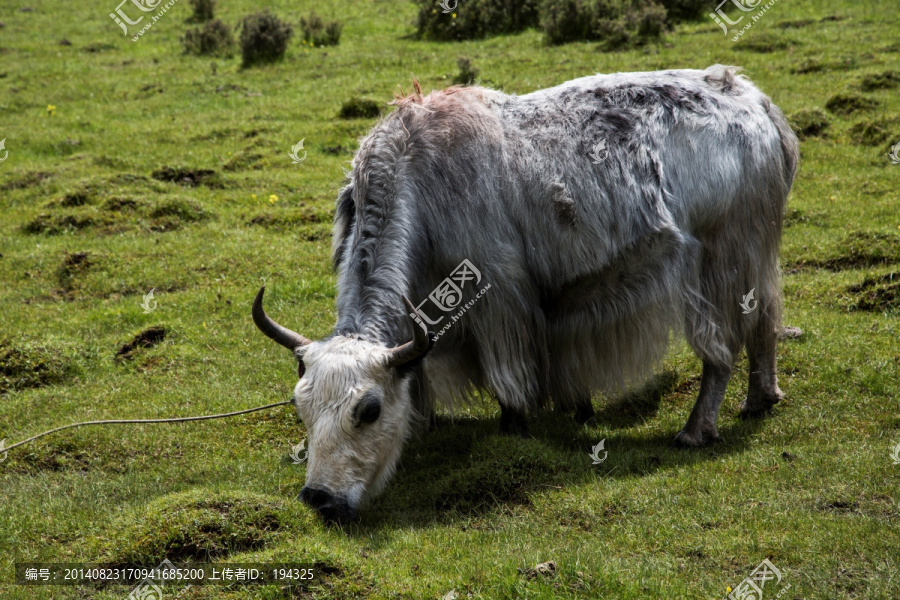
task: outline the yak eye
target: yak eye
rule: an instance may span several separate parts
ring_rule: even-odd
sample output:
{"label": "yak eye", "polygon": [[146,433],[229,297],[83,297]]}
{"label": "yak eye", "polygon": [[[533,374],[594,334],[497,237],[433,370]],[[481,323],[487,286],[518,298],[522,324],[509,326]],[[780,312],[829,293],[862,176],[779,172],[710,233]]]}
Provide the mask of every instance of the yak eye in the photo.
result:
{"label": "yak eye", "polygon": [[381,409],[381,401],[379,397],[370,392],[365,394],[357,407],[358,420],[359,424],[369,424],[374,422],[379,418]]}
{"label": "yak eye", "polygon": [[301,359],[298,363],[298,378],[302,378],[305,372],[305,366],[302,360]]}

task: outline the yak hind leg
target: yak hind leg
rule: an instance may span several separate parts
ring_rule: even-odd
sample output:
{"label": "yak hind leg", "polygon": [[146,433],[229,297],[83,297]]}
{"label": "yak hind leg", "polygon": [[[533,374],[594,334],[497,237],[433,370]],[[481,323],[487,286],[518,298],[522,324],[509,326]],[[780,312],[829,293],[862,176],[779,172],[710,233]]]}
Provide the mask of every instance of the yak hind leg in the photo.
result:
{"label": "yak hind leg", "polygon": [[681,448],[702,447],[719,439],[716,424],[719,408],[724,398],[726,388],[731,376],[732,367],[725,367],[704,360],[700,390],[697,399],[686,424],[675,438],[674,445]]}
{"label": "yak hind leg", "polygon": [[501,403],[501,411],[500,426],[499,430],[502,435],[525,437],[527,434],[527,422],[524,412],[513,407],[507,406]]}
{"label": "yak hind leg", "polygon": [[747,398],[740,404],[740,417],[745,418],[753,418],[763,416],[777,403],[785,396],[777,385],[776,364],[776,350],[777,340],[776,323],[767,312],[763,312],[754,328],[748,336],[746,347],[750,372]]}

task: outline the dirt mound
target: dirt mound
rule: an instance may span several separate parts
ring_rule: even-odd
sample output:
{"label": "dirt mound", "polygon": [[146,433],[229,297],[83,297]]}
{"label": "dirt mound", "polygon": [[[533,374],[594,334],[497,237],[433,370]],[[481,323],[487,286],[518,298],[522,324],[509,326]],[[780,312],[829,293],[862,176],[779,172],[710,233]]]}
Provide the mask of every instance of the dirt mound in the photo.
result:
{"label": "dirt mound", "polygon": [[817,107],[802,109],[790,115],[788,119],[794,131],[801,140],[811,137],[816,137],[820,136],[829,128],[830,124],[827,116],[824,111]]}
{"label": "dirt mound", "polygon": [[900,73],[891,70],[883,71],[885,72],[868,74],[862,77],[857,86],[864,91],[872,91],[882,89],[891,89],[900,85]]}
{"label": "dirt mound", "polygon": [[90,252],[77,252],[75,253],[66,253],[62,263],[56,273],[57,279],[61,293],[65,296],[71,295],[76,286],[78,277],[83,274],[95,264]]}
{"label": "dirt mound", "polygon": [[0,339],[0,394],[30,388],[44,387],[65,381],[71,377],[74,371],[72,364],[61,355],[58,351],[28,344],[21,344],[15,343],[8,339]]}
{"label": "dirt mound", "polygon": [[839,115],[847,115],[858,111],[873,109],[880,104],[876,101],[860,94],[837,94],[831,97],[827,102],[825,107],[829,112]]}
{"label": "dirt mound", "polygon": [[196,187],[202,185],[209,187],[222,187],[221,182],[215,170],[207,169],[195,169],[179,167],[165,166],[152,172],[152,177],[156,180],[175,183],[192,187]]}
{"label": "dirt mound", "polygon": [[789,265],[796,268],[813,267],[823,268],[834,271],[849,269],[871,267],[892,264],[900,262],[900,239],[897,235],[867,232],[853,232],[840,242],[836,250],[830,257],[822,259],[802,260]]}
{"label": "dirt mound", "polygon": [[259,549],[265,546],[288,521],[295,521],[298,515],[286,514],[289,508],[281,498],[242,492],[212,492],[208,490],[194,490],[164,496],[152,502],[138,514],[122,516],[110,531],[100,552],[102,562],[111,566],[133,564],[155,564],[164,559],[177,563],[189,560],[204,561],[238,552]]}
{"label": "dirt mound", "polygon": [[89,216],[73,215],[60,215],[40,214],[39,216],[22,226],[23,232],[30,234],[40,234],[55,235],[67,232],[76,232],[94,226],[98,221]]}
{"label": "dirt mound", "polygon": [[851,294],[852,298],[850,305],[850,309],[877,312],[882,312],[892,310],[900,310],[900,272],[894,272],[878,277],[867,277],[862,283],[847,287],[847,292]]}
{"label": "dirt mound", "polygon": [[116,352],[116,361],[132,360],[136,352],[142,348],[150,348],[156,346],[164,340],[167,334],[167,330],[161,326],[152,326],[140,332],[130,341],[125,344]]}

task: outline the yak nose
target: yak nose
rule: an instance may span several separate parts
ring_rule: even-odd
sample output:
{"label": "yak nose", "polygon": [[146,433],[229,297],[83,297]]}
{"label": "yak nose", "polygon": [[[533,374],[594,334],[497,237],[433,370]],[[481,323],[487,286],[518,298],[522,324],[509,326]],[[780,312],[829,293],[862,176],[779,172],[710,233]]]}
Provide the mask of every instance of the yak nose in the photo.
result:
{"label": "yak nose", "polygon": [[335,495],[325,490],[314,488],[304,487],[299,494],[299,499],[314,509],[320,514],[324,521],[332,523],[345,524],[355,519],[357,515],[356,511],[344,498]]}

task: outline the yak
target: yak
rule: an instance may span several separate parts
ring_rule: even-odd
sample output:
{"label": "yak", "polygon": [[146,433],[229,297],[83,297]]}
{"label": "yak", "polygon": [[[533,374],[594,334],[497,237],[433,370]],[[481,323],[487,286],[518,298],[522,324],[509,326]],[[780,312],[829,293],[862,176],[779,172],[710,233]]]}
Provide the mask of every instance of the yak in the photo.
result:
{"label": "yak", "polygon": [[527,416],[548,405],[572,412],[581,423],[593,416],[592,395],[639,383],[660,363],[671,340],[682,334],[703,364],[698,399],[674,444],[698,448],[717,439],[716,419],[738,354],[746,348],[749,364],[749,390],[740,408],[741,416],[761,416],[783,397],[776,378],[776,345],[782,307],[778,258],[785,205],[799,161],[798,142],[781,110],[734,67],[716,65],[703,70],[673,70],[588,76],[518,97],[482,87],[453,87],[424,96],[418,85],[362,139],[336,203],[331,250],[337,275],[337,323],[330,337],[315,342],[274,322],[263,310],[263,287],[251,307],[254,321],[263,333],[292,351],[300,367],[293,403],[308,432],[308,467],[300,498],[329,522],[345,523],[357,517],[360,507],[383,489],[397,467],[405,439],[433,422],[435,407],[467,400],[476,390],[498,400],[501,433],[524,435]]}

